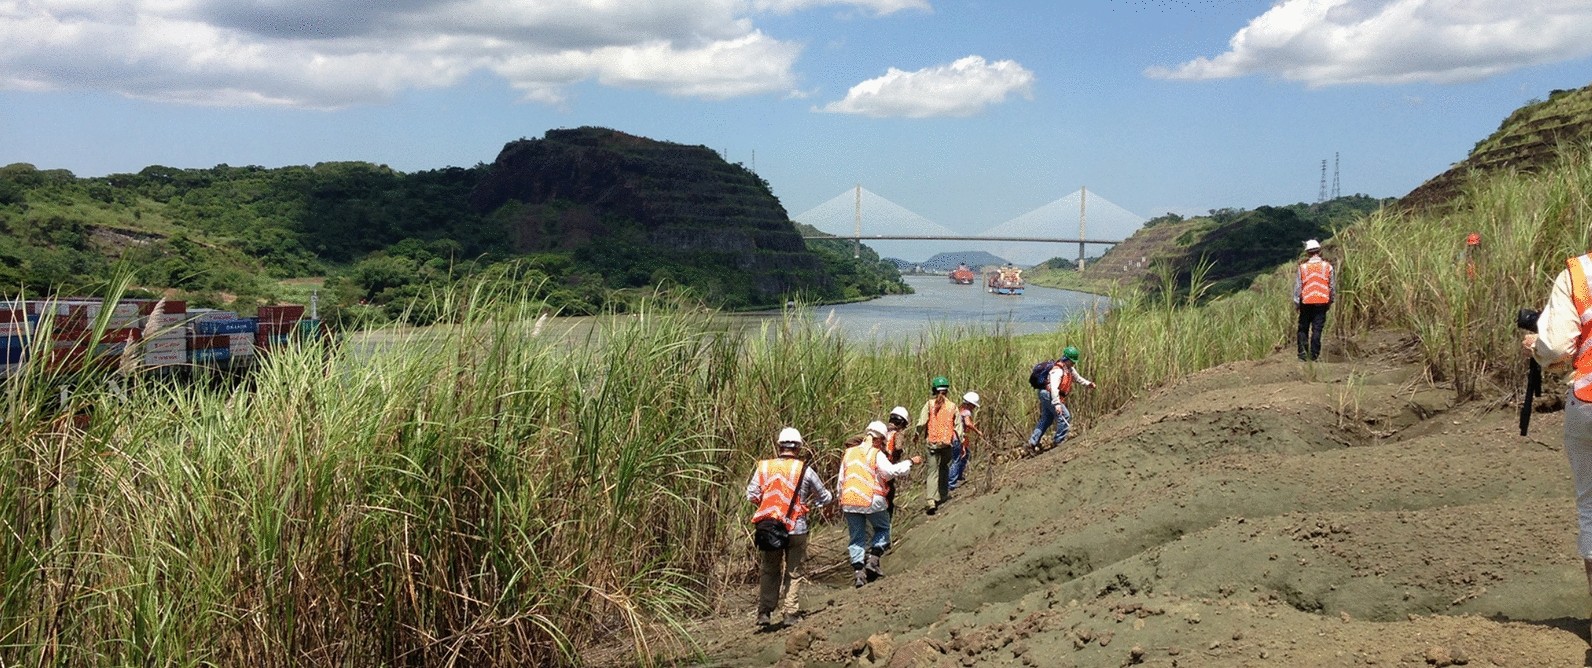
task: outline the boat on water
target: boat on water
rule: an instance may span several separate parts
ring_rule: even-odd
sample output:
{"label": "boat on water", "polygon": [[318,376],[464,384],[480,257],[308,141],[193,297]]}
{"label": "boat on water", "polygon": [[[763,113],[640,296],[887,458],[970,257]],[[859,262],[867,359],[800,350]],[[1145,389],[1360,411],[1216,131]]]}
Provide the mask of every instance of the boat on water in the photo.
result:
{"label": "boat on water", "polygon": [[957,268],[949,273],[949,279],[951,283],[959,285],[973,285],[976,275],[965,263],[960,263]]}
{"label": "boat on water", "polygon": [[1023,295],[1024,287],[1021,269],[1008,265],[989,271],[986,275],[986,288],[988,292],[1001,295]]}

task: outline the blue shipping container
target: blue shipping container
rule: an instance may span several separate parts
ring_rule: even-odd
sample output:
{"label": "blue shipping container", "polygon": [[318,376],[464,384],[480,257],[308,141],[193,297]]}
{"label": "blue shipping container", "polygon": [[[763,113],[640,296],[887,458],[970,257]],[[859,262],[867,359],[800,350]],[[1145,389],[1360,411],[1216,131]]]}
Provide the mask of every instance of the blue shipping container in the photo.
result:
{"label": "blue shipping container", "polygon": [[9,364],[14,364],[20,362],[25,356],[27,348],[25,340],[21,337],[0,337],[0,363]]}
{"label": "blue shipping container", "polygon": [[235,319],[233,320],[213,320],[209,321],[203,320],[194,322],[193,327],[195,335],[207,336],[231,334],[254,334],[257,330],[257,321],[253,319]]}
{"label": "blue shipping container", "polygon": [[195,363],[210,362],[218,362],[229,361],[231,358],[231,349],[221,348],[215,349],[194,349],[189,352],[190,361]]}

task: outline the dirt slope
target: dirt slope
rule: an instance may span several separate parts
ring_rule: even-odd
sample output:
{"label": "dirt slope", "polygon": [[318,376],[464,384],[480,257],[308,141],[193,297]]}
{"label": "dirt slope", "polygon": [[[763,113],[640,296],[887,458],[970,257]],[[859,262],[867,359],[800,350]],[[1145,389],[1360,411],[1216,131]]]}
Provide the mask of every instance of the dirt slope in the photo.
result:
{"label": "dirt slope", "polygon": [[1572,490],[1559,442],[1560,414],[1537,414],[1531,439],[1519,437],[1511,410],[1451,405],[1452,392],[1429,386],[1415,368],[1397,360],[1403,341],[1386,335],[1355,358],[1304,367],[1289,354],[1209,370],[1094,422],[1094,428],[1055,452],[1000,463],[934,518],[906,512],[883,579],[857,591],[846,586],[843,529],[829,524],[814,536],[816,582],[804,590],[808,616],[790,628],[754,633],[751,586],[727,613],[693,629],[703,654],[678,656],[679,663],[730,666],[906,666],[1581,665],[1588,655],[1585,584],[1576,559]]}

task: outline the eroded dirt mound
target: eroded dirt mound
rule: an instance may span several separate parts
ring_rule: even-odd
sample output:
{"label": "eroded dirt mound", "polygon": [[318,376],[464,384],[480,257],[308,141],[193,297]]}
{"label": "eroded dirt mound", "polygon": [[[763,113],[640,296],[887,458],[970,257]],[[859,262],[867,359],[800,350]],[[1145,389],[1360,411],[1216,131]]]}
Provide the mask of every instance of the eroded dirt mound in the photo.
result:
{"label": "eroded dirt mound", "polygon": [[1453,390],[1428,385],[1417,368],[1398,362],[1390,344],[1362,359],[1305,366],[1286,355],[1206,371],[1110,415],[1058,451],[997,464],[989,482],[964,491],[934,518],[915,513],[920,486],[911,486],[884,579],[857,590],[846,585],[843,528],[825,526],[814,535],[814,581],[804,592],[805,619],[787,629],[755,633],[748,589],[744,607],[695,628],[702,655],[679,657],[680,664],[822,666],[1581,665],[1587,655],[1585,582],[1574,554],[1575,520],[1567,466],[1559,449],[1560,415],[1537,415],[1531,439],[1518,436],[1513,412],[1452,405]]}

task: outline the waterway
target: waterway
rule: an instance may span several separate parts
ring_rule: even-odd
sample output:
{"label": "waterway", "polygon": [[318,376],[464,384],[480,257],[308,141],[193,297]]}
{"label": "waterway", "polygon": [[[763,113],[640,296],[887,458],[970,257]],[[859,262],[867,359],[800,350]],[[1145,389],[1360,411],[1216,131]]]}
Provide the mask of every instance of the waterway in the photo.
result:
{"label": "waterway", "polygon": [[[904,278],[915,294],[888,296],[863,302],[810,307],[812,317],[821,322],[832,322],[836,329],[852,340],[890,342],[910,340],[937,328],[958,328],[1024,334],[1048,332],[1094,308],[1104,308],[1110,303],[1107,298],[1087,293],[1033,286],[1027,286],[1023,295],[996,295],[985,291],[981,280],[973,285],[954,285],[945,276],[908,276]],[[767,317],[771,314],[744,314],[753,317]]]}

